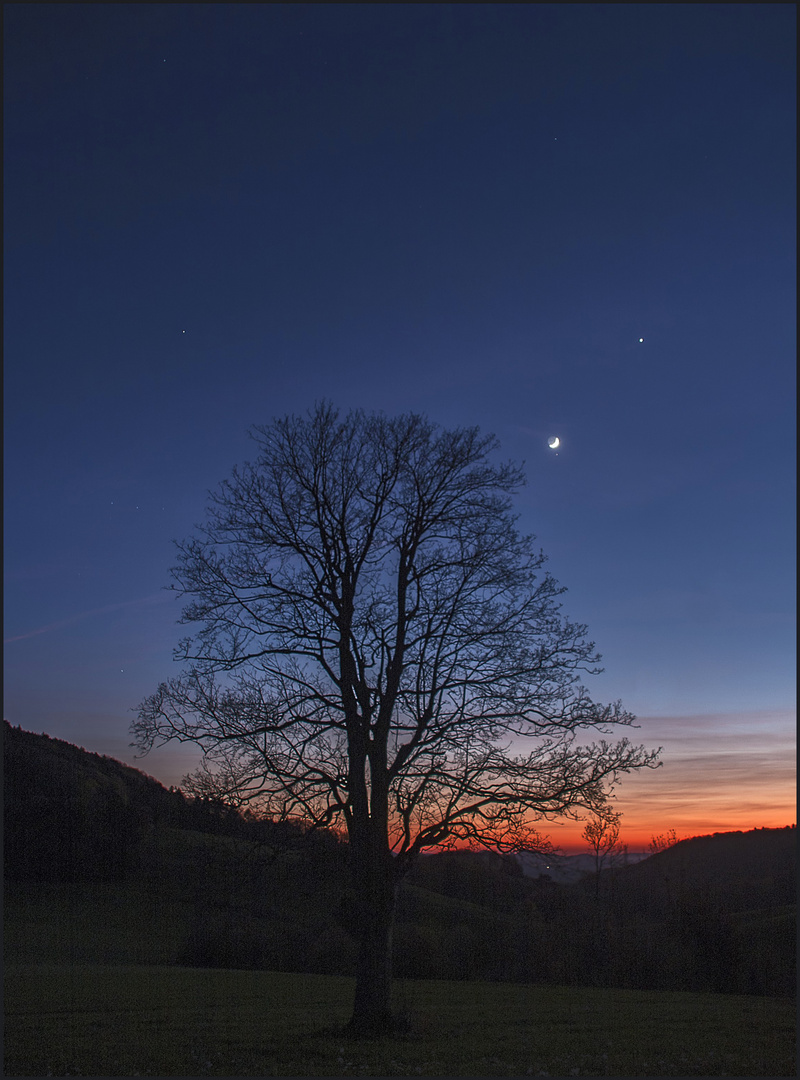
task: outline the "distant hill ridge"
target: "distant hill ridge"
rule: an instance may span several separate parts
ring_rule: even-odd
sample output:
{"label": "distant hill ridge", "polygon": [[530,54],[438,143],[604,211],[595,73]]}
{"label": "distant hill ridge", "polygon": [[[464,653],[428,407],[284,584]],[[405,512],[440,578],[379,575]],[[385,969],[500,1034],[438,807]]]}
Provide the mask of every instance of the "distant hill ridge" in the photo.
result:
{"label": "distant hill ridge", "polygon": [[741,875],[738,866],[745,865],[749,874],[772,874],[777,869],[794,867],[796,860],[796,826],[792,824],[783,828],[756,828],[746,831],[719,832],[687,838],[651,856],[648,861],[649,869],[641,868],[642,872],[686,874],[689,870],[696,881],[712,880],[720,885]]}
{"label": "distant hill ridge", "polygon": [[716,833],[685,839],[634,866],[623,868],[616,873],[616,882],[605,880],[604,887],[608,890],[616,889],[620,905],[630,911],[643,906],[654,912],[665,915],[682,907],[702,908],[708,915],[762,911],[796,904],[797,850],[795,825],[782,828],[758,828],[745,832]]}

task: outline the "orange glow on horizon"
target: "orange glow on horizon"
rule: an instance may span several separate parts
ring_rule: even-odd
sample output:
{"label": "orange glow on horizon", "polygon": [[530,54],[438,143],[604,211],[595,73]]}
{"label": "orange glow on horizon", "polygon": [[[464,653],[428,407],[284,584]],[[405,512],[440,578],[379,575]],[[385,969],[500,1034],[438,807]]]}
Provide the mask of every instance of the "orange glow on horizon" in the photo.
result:
{"label": "orange glow on horizon", "polygon": [[[678,840],[729,832],[749,832],[760,828],[779,829],[795,827],[795,821],[777,820],[769,821],[727,822],[702,824],[695,828],[675,828]],[[630,853],[649,851],[651,841],[654,836],[665,834],[672,826],[655,825],[652,829],[626,832],[623,825],[620,834],[620,843],[626,846]],[[568,833],[560,834],[558,840],[551,834],[551,839],[561,848],[561,853],[566,855],[585,854],[590,850],[587,842],[581,837],[583,824],[577,824]]]}
{"label": "orange glow on horizon", "polygon": [[[725,826],[717,824],[691,831],[676,830],[678,841],[697,837],[729,832],[749,832],[759,829],[773,829],[796,828],[796,822],[777,821],[773,823],[750,824],[741,822]],[[584,823],[574,823],[571,829],[559,835],[557,842],[552,833],[548,837],[557,847],[557,855],[574,855],[591,853],[589,846],[581,835]],[[649,851],[651,841],[655,836],[662,835],[670,829],[655,827],[651,831],[628,834],[620,833],[620,844],[625,846],[630,854]],[[450,850],[482,850],[458,844],[453,849],[441,848],[430,848],[424,850],[429,853]],[[491,847],[483,850],[492,850]]]}
{"label": "orange glow on horizon", "polygon": [[[792,709],[748,713],[639,718],[636,740],[647,746],[662,746],[662,766],[655,770],[645,769],[622,776],[613,796],[613,808],[621,814],[620,840],[631,852],[648,850],[651,838],[674,829],[679,838],[766,828],[784,828],[796,822],[796,717]],[[541,828],[564,853],[573,854],[588,851],[582,836],[583,822],[564,820],[557,823],[541,823]]]}

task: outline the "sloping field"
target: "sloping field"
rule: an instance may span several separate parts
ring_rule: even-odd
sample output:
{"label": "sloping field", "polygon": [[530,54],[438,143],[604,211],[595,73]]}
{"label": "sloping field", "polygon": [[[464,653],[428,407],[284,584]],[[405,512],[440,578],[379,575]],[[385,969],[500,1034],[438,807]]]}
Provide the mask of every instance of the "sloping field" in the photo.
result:
{"label": "sloping field", "polygon": [[250,971],[120,966],[53,966],[8,964],[5,970],[5,1075],[173,1076],[371,1076],[394,1075],[504,1076],[783,1076],[794,1075],[794,1005],[790,1001],[752,997],[544,987],[462,982],[399,982],[396,1005],[410,1020],[412,1034],[392,1040],[350,1040],[338,1033],[349,1013],[353,981],[336,977]]}

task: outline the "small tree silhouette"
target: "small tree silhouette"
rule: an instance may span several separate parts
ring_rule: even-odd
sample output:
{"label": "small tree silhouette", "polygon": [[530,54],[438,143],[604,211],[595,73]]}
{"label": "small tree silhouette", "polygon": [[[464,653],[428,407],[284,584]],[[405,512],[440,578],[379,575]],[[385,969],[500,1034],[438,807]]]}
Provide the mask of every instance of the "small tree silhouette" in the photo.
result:
{"label": "small tree silhouette", "polygon": [[679,843],[681,838],[678,837],[674,827],[663,834],[656,834],[652,836],[648,847],[649,851],[653,854],[669,849]]}
{"label": "small tree silhouette", "polygon": [[622,814],[607,808],[602,808],[594,812],[584,828],[582,835],[588,844],[594,855],[595,863],[595,896],[599,897],[600,872],[604,865],[612,860],[615,855],[622,853],[623,847],[619,842],[620,820]]}

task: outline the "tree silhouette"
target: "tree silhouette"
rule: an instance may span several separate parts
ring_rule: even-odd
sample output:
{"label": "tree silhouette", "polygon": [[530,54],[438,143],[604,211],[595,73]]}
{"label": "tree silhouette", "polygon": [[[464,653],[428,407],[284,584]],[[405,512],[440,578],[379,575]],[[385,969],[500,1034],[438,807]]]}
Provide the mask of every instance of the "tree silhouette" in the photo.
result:
{"label": "tree silhouette", "polygon": [[619,842],[620,820],[621,814],[606,807],[594,809],[582,832],[582,836],[589,846],[594,856],[595,864],[595,896],[599,898],[600,878],[600,872],[606,862],[622,852],[622,846]]}
{"label": "tree silhouette", "polygon": [[676,830],[673,828],[668,830],[665,834],[656,834],[651,837],[648,847],[651,854],[656,854],[662,851],[667,850],[679,843],[682,838],[678,837]]}
{"label": "tree silhouette", "polygon": [[579,681],[582,673],[598,672],[598,656],[583,626],[571,623],[559,612],[562,589],[542,568],[546,557],[516,530],[509,497],[524,481],[519,467],[489,462],[497,440],[474,429],[443,430],[415,413],[392,419],[355,410],[342,418],[325,402],[302,417],[288,417],[252,431],[258,459],[235,470],[211,498],[206,524],[180,548],[174,587],[191,599],[180,621],[200,627],[175,652],[186,669],[142,703],[132,731],[142,751],[169,739],[195,742],[205,751],[205,771],[198,781],[208,792],[210,779],[239,805],[250,800],[273,818],[347,830],[353,883],[352,924],[360,942],[352,1030],[373,1033],[391,1028],[391,934],[397,886],[418,852],[431,847],[486,846],[501,851],[547,848],[536,822],[605,805],[607,790],[622,772],[657,765],[657,754],[623,740],[586,745],[576,738],[586,728],[608,735],[613,725],[631,726],[635,719],[618,705],[595,705]]}

